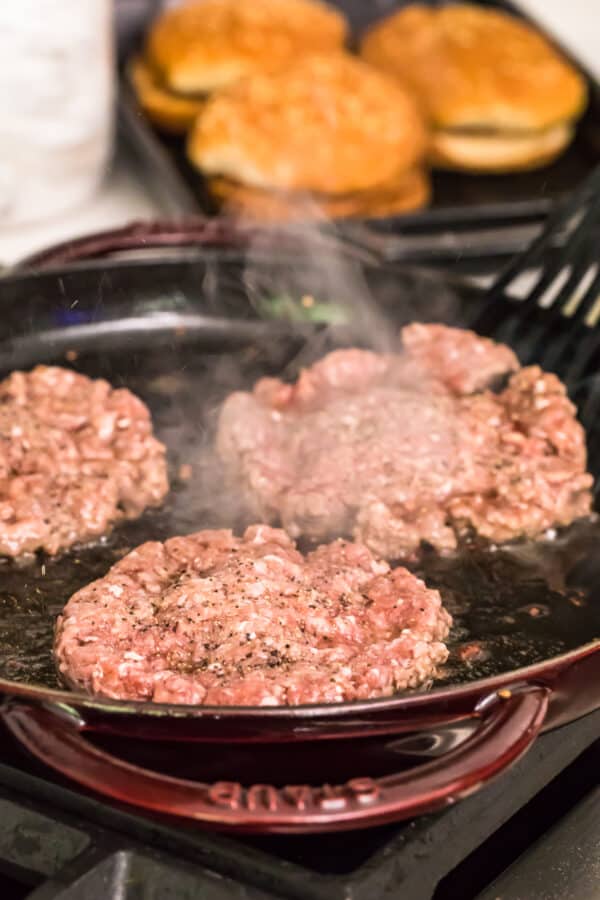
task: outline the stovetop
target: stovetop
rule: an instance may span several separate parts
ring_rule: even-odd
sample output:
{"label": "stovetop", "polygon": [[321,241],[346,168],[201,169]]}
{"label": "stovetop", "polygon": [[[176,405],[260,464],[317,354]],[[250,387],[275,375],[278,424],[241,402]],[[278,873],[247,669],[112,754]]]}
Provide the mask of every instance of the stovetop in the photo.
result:
{"label": "stovetop", "polygon": [[0,894],[3,900],[160,900],[265,900],[284,897],[300,900],[375,900],[394,897],[416,900],[592,900],[600,882],[600,711],[542,737],[512,770],[480,792],[443,812],[403,824],[332,835],[251,837],[224,836],[142,814],[132,808],[103,801],[74,787],[25,755],[8,735],[0,735]]}

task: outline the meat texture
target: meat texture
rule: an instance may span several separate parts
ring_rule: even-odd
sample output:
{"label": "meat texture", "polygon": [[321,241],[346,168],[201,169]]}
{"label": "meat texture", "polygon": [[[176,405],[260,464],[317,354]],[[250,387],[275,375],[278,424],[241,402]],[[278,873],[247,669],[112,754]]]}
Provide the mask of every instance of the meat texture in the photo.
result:
{"label": "meat texture", "polygon": [[57,623],[55,651],[60,673],[72,685],[101,696],[193,704],[275,705],[332,702],[381,696],[426,683],[448,655],[444,643],[451,621],[436,590],[431,590],[404,568],[392,569],[363,546],[339,540],[303,556],[285,532],[255,524],[239,539],[229,531],[202,531],[192,535],[142,545],[114,565],[107,575],[79,591],[70,599]]}
{"label": "meat texture", "polygon": [[0,384],[0,554],[13,557],[41,549],[53,554],[76,543],[96,538],[106,533],[117,520],[138,517],[146,507],[159,504],[169,489],[164,447],[153,435],[149,413],[145,405],[127,389],[114,389],[104,380],[94,380],[64,368],[39,366],[29,372],[14,372]]}
{"label": "meat texture", "polygon": [[[280,522],[292,536],[321,540],[340,535],[350,535],[387,559],[414,557],[423,541],[444,553],[454,550],[460,537],[474,532],[495,543],[522,536],[533,537],[556,525],[565,525],[590,513],[592,477],[586,473],[585,435],[560,380],[534,366],[522,369],[511,350],[467,331],[436,325],[413,324],[402,331],[404,353],[385,355],[357,349],[337,350],[302,372],[294,385],[268,377],[259,381],[252,392],[234,392],[225,402],[220,415],[216,445],[232,482],[241,491],[253,514],[269,522]],[[496,394],[485,386],[508,376],[507,386]]]}

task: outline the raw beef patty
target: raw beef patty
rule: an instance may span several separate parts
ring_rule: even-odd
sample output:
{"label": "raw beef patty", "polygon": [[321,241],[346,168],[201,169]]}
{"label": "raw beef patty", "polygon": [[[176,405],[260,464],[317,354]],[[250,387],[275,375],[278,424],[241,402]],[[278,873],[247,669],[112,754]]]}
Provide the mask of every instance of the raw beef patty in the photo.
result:
{"label": "raw beef patty", "polygon": [[240,539],[228,531],[206,531],[142,545],[114,565],[107,575],[74,594],[57,622],[55,652],[59,670],[68,684],[102,696],[187,704],[275,705],[332,702],[381,696],[429,682],[448,654],[444,643],[451,621],[436,590],[431,590],[404,568],[392,569],[363,546],[339,540],[303,556],[285,532],[255,524]]}
{"label": "raw beef patty", "polygon": [[104,380],[95,380],[61,367],[39,366],[29,372],[14,372],[0,383],[0,554],[15,557],[40,549],[52,554],[80,542],[89,541],[106,533],[117,520],[138,517],[146,507],[159,504],[168,490],[165,448],[153,435],[149,413],[145,405],[127,389],[114,389]]}
{"label": "raw beef patty", "polygon": [[[535,537],[553,525],[566,525],[590,512],[592,477],[586,473],[585,435],[560,380],[535,366],[521,368],[512,351],[470,332],[438,325],[412,325],[402,330],[403,353],[384,355],[357,349],[335,351],[304,371],[293,385],[270,378],[259,380],[253,391],[230,394],[220,413],[217,447],[233,486],[241,491],[254,516],[270,522],[280,522],[290,535],[322,540],[341,535],[350,535],[387,559],[410,557],[424,541],[443,552],[453,550],[461,536],[474,532],[496,543],[522,536]],[[503,375],[509,379],[504,389],[495,393],[487,387]]]}

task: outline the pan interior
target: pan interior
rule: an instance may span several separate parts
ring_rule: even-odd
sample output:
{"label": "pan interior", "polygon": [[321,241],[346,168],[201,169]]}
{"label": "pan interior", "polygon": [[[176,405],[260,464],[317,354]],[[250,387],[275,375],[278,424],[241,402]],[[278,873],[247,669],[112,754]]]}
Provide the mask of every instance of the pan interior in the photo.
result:
{"label": "pan interior", "polygon": [[[81,547],[54,559],[40,556],[22,563],[0,560],[0,678],[23,683],[60,687],[52,656],[53,622],[72,592],[105,573],[114,562],[138,544],[213,527],[243,528],[246,522],[234,499],[225,500],[211,448],[211,434],[220,401],[232,390],[250,385],[259,375],[279,372],[296,350],[281,342],[220,353],[203,351],[192,345],[181,346],[175,340],[160,351],[81,356],[70,364],[87,375],[107,377],[115,386],[128,386],[150,406],[158,435],[168,446],[173,489],[164,507],[116,528],[112,534],[94,546]],[[496,550],[477,545],[449,560],[428,553],[415,569],[441,591],[455,622],[450,641],[451,656],[436,685],[452,685],[516,669],[564,653],[600,636],[600,559],[597,554],[600,526],[595,522],[578,523],[548,542],[518,543]],[[179,477],[180,465],[191,464],[194,477],[186,481]]]}

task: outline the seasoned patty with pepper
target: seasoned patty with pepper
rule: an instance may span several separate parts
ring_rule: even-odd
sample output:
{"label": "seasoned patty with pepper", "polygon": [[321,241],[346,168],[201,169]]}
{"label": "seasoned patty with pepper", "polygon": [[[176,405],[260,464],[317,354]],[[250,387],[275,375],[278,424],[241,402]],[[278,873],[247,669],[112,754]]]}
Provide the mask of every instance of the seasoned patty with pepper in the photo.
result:
{"label": "seasoned patty with pepper", "polygon": [[427,683],[447,657],[445,640],[451,621],[436,590],[430,590],[405,568],[392,568],[361,545],[338,540],[303,556],[283,531],[255,524],[240,539],[227,530],[206,531],[142,545],[114,565],[106,576],[81,589],[69,601],[57,623],[55,653],[60,673],[70,685],[104,697],[174,703],[254,706],[332,702],[382,696]]}

